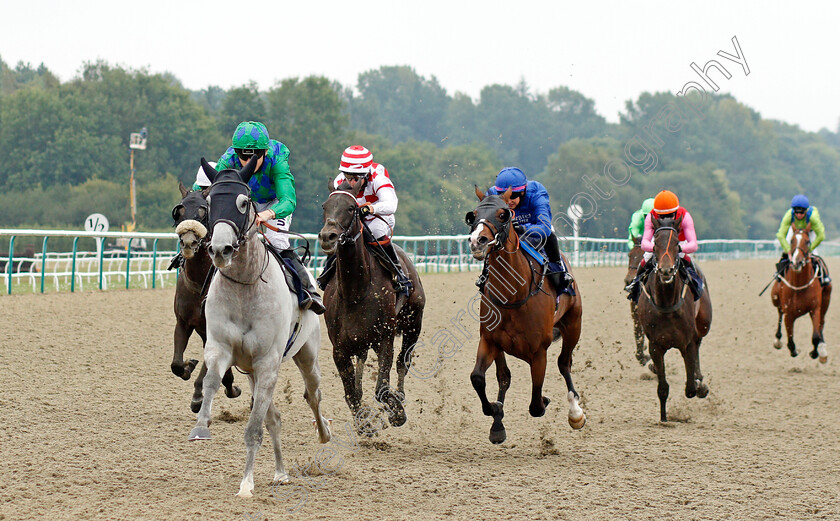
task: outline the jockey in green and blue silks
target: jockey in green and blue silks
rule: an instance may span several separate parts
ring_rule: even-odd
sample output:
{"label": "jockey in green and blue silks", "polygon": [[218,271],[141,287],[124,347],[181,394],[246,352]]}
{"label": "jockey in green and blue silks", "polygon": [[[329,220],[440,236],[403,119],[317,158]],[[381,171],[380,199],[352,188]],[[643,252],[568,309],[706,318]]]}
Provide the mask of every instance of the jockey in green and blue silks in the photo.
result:
{"label": "jockey in green and blue silks", "polygon": [[[300,296],[300,305],[306,309],[311,309],[319,314],[323,313],[324,307],[306,268],[290,245],[287,232],[290,227],[292,215],[296,207],[295,183],[288,162],[290,151],[283,143],[270,138],[265,125],[259,122],[247,121],[239,124],[233,134],[230,146],[217,162],[216,169],[220,171],[227,169],[241,170],[252,157],[257,156],[258,160],[255,172],[248,181],[251,199],[256,203],[256,225],[267,223],[280,231],[266,229],[264,233],[269,243],[280,251],[281,256],[290,260],[294,266],[305,294]],[[201,188],[198,178],[193,187],[194,191]]]}
{"label": "jockey in green and blue silks", "polygon": [[641,208],[632,214],[630,223],[628,227],[628,247],[631,251],[635,246],[634,239],[643,237],[645,228],[645,219],[654,207],[654,198],[647,198],[642,204]]}
{"label": "jockey in green and blue silks", "polygon": [[508,206],[514,211],[514,225],[521,228],[519,232],[521,237],[537,250],[544,249],[549,262],[549,278],[560,293],[572,283],[573,278],[562,261],[558,241],[552,229],[552,215],[548,192],[542,184],[536,181],[528,181],[525,175],[519,168],[508,167],[501,170],[496,179],[495,185],[488,190],[486,195],[501,195],[510,188],[511,196]]}
{"label": "jockey in green and blue silks", "polygon": [[782,256],[777,266],[777,276],[782,277],[789,264],[790,240],[793,233],[792,228],[805,229],[810,223],[811,228],[810,237],[810,249],[815,260],[821,267],[820,280],[822,287],[827,286],[831,281],[826,264],[821,257],[813,253],[816,248],[825,238],[825,228],[820,218],[818,209],[810,204],[808,198],[802,194],[798,194],[791,200],[791,208],[785,212],[776,235],[783,250]]}

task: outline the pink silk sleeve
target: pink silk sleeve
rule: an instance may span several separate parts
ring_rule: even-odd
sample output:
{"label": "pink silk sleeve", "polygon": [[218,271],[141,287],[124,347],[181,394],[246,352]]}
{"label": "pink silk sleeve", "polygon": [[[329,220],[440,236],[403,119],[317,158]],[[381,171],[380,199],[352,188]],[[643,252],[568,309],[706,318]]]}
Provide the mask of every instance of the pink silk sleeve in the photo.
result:
{"label": "pink silk sleeve", "polygon": [[681,224],[682,231],[686,239],[685,241],[679,242],[683,253],[689,254],[697,251],[698,247],[694,224],[691,215],[686,211]]}
{"label": "pink silk sleeve", "polygon": [[[643,237],[641,243],[641,247],[643,251],[648,252],[653,252],[654,247],[652,242],[654,233],[652,221],[650,212],[645,218],[644,225],[644,232]],[[692,229],[693,231],[693,224]]]}

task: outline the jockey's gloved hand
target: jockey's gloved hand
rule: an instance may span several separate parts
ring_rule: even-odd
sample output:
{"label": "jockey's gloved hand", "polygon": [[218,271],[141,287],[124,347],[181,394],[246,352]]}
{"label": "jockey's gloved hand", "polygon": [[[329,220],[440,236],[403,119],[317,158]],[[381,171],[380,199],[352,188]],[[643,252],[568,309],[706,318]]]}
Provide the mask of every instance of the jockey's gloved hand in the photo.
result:
{"label": "jockey's gloved hand", "polygon": [[374,213],[372,205],[368,204],[364,205],[360,207],[360,212],[362,216],[373,215]]}
{"label": "jockey's gloved hand", "polygon": [[514,222],[513,227],[517,234],[521,235],[525,234],[526,230],[524,226],[519,223],[515,223]]}

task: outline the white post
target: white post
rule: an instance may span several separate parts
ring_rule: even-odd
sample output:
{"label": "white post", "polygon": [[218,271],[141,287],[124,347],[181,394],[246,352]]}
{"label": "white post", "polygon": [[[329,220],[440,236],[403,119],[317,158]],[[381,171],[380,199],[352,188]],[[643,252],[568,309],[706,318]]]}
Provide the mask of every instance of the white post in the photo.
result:
{"label": "white post", "polygon": [[574,259],[573,264],[576,268],[580,266],[579,253],[579,227],[580,215],[582,215],[582,209],[579,205],[573,204],[568,208],[567,213],[568,217],[572,220],[573,224],[574,250]]}

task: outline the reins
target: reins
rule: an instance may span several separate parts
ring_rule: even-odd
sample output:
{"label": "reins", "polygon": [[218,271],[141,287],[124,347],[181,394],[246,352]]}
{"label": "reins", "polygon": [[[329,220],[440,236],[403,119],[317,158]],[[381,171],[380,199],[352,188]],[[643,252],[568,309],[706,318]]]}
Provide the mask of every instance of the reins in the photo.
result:
{"label": "reins", "polygon": [[[667,314],[675,312],[681,308],[685,300],[685,294],[689,283],[684,283],[678,299],[675,304],[668,306],[662,306],[656,303],[653,297],[648,290],[646,283],[642,283],[642,290],[647,297],[652,307],[659,313]],[[670,245],[675,233],[677,230],[670,226],[664,226],[654,230],[654,236],[661,231],[669,230],[669,234],[668,241],[664,255],[673,259],[670,252]],[[655,274],[659,274],[660,260],[652,259],[656,261],[656,265],[653,270]],[[678,272],[680,263],[683,260],[678,257],[674,262]],[[678,273],[674,273],[674,278],[679,279]]]}

